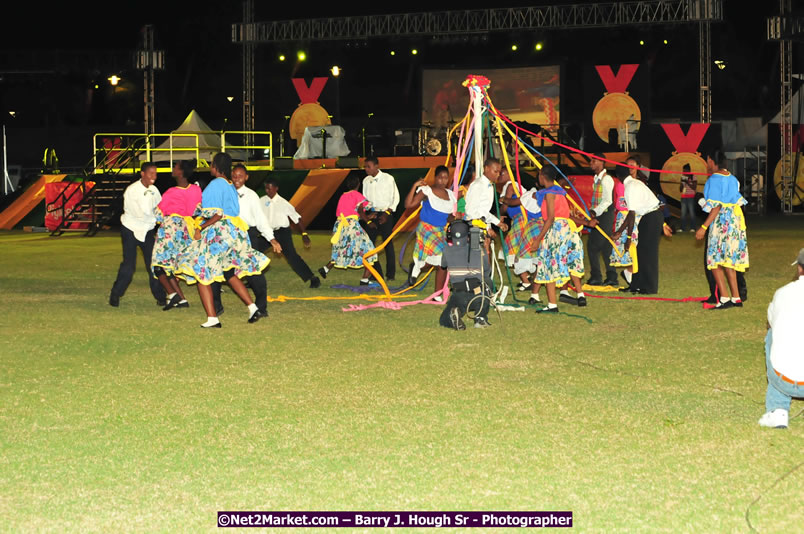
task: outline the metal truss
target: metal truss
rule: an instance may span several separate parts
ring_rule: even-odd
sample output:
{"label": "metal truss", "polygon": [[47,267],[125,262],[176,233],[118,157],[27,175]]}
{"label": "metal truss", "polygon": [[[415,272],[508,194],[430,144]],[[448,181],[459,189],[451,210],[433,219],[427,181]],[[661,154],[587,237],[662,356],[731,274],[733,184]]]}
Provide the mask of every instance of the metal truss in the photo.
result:
{"label": "metal truss", "polygon": [[322,40],[336,40],[448,34],[454,35],[535,29],[568,29],[714,21],[722,19],[722,0],[646,0],[627,2],[613,2],[492,9],[345,17],[232,24],[232,39],[234,43]]}

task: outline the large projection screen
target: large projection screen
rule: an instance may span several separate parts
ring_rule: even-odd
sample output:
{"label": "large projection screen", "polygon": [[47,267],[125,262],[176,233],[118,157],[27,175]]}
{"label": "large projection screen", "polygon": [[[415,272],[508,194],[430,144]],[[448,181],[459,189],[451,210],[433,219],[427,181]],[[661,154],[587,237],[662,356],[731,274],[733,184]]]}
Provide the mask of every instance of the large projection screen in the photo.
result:
{"label": "large projection screen", "polygon": [[490,79],[489,95],[495,107],[513,121],[523,121],[533,124],[537,124],[549,130],[555,130],[559,124],[560,94],[560,65],[495,69],[423,69],[422,74],[422,124],[429,124],[438,129],[447,127],[450,121],[460,121],[466,113],[468,102],[468,90],[461,85],[469,74],[483,75]]}

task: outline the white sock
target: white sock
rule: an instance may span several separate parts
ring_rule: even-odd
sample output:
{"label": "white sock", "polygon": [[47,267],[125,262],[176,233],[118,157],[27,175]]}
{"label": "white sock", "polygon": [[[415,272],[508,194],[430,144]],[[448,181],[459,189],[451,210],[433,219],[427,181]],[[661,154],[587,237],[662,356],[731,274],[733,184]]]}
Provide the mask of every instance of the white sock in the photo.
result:
{"label": "white sock", "polygon": [[725,303],[729,301],[730,299],[727,297],[720,297],[720,301],[721,303]]}
{"label": "white sock", "polygon": [[631,284],[632,276],[632,272],[627,270],[625,270],[624,272],[623,270],[624,276],[625,278],[628,283]]}
{"label": "white sock", "polygon": [[583,292],[579,292],[577,295],[578,298],[584,298],[585,296]]}
{"label": "white sock", "polygon": [[557,304],[552,303],[548,303],[548,309],[558,308]]}
{"label": "white sock", "polygon": [[321,268],[323,269],[325,273],[328,273],[330,270],[326,265]]}
{"label": "white sock", "polygon": [[182,304],[187,302],[187,300],[185,299],[181,299],[183,300],[180,300],[179,304]]}
{"label": "white sock", "polygon": [[434,301],[439,302],[443,302],[443,297],[440,295],[434,297]]}
{"label": "white sock", "polygon": [[257,310],[258,312],[258,308],[256,304],[253,303],[248,306],[249,316],[250,318]]}
{"label": "white sock", "polygon": [[218,318],[216,317],[208,317],[207,321],[200,326],[207,327],[214,326],[214,325],[219,323],[220,322]]}
{"label": "white sock", "polygon": [[566,290],[561,290],[560,293],[561,295],[572,296],[569,291],[565,289]]}
{"label": "white sock", "polygon": [[530,298],[534,299],[535,301],[540,302],[540,298],[538,293],[531,293]]}
{"label": "white sock", "polygon": [[733,303],[737,303],[741,302],[741,299],[738,297],[732,297],[731,300]]}
{"label": "white sock", "polygon": [[168,294],[166,297],[166,298],[169,302],[177,293],[173,292],[175,293]]}

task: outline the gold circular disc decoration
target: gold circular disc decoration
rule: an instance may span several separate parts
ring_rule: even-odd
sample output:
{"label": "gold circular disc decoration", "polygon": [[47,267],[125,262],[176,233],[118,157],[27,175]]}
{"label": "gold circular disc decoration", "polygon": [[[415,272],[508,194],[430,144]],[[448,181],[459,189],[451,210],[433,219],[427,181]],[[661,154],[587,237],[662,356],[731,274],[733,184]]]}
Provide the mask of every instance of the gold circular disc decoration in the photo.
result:
{"label": "gold circular disc decoration", "polygon": [[[661,184],[661,188],[666,198],[680,199],[681,195],[679,188],[684,165],[689,164],[692,173],[708,173],[706,162],[702,159],[698,153],[683,152],[675,154],[666,161],[661,169],[664,171],[677,171],[677,173],[662,173],[660,177]],[[696,175],[695,177],[698,181],[697,192],[703,192],[707,176]]]}
{"label": "gold circular disc decoration", "polygon": [[[791,169],[798,158],[799,162],[797,176],[793,176],[794,189],[793,187],[792,205],[797,206],[804,204],[804,154],[797,153],[789,154],[785,157],[792,162]],[[782,184],[781,175],[782,169],[781,160],[777,164],[774,171],[773,180],[774,189],[778,198],[782,200]]]}
{"label": "gold circular disc decoration", "polygon": [[605,142],[609,142],[609,130],[613,128],[617,129],[625,126],[627,120],[633,115],[635,120],[641,121],[641,112],[639,107],[635,101],[626,93],[608,93],[601,98],[595,107],[592,118],[593,126],[599,138]]}
{"label": "gold circular disc decoration", "polygon": [[327,111],[317,103],[308,103],[304,104],[300,104],[291,116],[289,129],[290,137],[300,143],[306,128],[312,126],[322,126],[331,124]]}

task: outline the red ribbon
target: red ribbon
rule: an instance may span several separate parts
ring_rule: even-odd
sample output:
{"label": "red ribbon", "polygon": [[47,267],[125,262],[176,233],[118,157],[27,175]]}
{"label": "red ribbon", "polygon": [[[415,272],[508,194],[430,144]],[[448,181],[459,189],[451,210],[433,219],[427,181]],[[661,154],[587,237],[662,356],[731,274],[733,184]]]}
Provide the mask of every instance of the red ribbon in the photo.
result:
{"label": "red ribbon", "polygon": [[609,65],[596,65],[595,67],[608,93],[616,93],[614,92],[624,93],[631,81],[639,65],[637,64],[623,64],[620,67],[616,76]]}
{"label": "red ribbon", "polygon": [[292,82],[295,88],[301,102],[301,104],[316,103],[323,90],[328,78],[324,77],[317,77],[313,79],[312,84],[308,87],[303,78],[292,78]]}
{"label": "red ribbon", "polygon": [[695,153],[699,147],[710,125],[709,123],[696,123],[691,124],[686,135],[683,132],[680,124],[660,124],[677,152]]}

